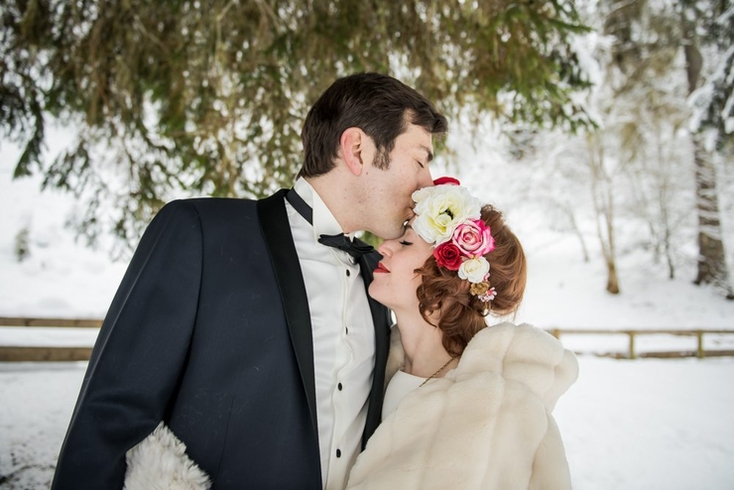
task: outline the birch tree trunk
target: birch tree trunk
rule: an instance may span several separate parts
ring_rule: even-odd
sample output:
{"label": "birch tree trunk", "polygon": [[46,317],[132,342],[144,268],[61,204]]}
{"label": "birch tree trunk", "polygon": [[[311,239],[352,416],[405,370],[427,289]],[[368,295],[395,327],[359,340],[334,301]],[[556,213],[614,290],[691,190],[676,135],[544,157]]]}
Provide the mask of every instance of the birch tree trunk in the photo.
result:
{"label": "birch tree trunk", "polygon": [[614,223],[614,194],[612,186],[612,180],[605,168],[603,145],[598,134],[589,134],[588,139],[589,157],[588,161],[590,166],[592,178],[592,196],[595,210],[597,231],[607,270],[607,281],[606,290],[612,294],[620,294],[619,281],[616,266],[615,234]]}
{"label": "birch tree trunk", "polygon": [[[721,289],[730,300],[734,297],[729,281],[717,193],[716,171],[711,150],[707,149],[703,141],[703,135],[700,131],[692,136],[696,194],[696,210],[698,217],[698,241],[699,251],[695,284],[710,284]],[[698,86],[704,59],[696,43],[695,24],[684,15],[682,19],[683,46],[685,57],[689,96]]]}
{"label": "birch tree trunk", "polygon": [[698,218],[698,239],[699,253],[697,265],[697,275],[694,284],[711,284],[724,290],[728,296],[732,296],[732,292],[728,282],[728,271],[722,233],[722,230],[716,185],[716,171],[712,156],[705,148],[700,135],[694,135],[693,139],[696,191],[696,207]]}

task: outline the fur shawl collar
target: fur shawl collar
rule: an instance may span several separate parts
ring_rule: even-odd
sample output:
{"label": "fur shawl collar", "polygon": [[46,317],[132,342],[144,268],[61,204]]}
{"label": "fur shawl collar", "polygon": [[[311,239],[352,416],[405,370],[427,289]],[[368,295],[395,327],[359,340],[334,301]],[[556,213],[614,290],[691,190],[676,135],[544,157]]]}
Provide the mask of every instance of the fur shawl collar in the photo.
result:
{"label": "fur shawl collar", "polygon": [[[576,357],[549,334],[532,326],[504,323],[481,331],[469,343],[456,369],[408,394],[393,413],[386,418],[371,438],[366,449],[359,457],[350,477],[348,489],[382,489],[387,488],[416,489],[446,488],[483,489],[570,488],[570,476],[561,437],[551,413],[557,400],[577,378],[578,368]],[[398,341],[394,337],[388,368],[391,375],[401,365],[404,355]]]}

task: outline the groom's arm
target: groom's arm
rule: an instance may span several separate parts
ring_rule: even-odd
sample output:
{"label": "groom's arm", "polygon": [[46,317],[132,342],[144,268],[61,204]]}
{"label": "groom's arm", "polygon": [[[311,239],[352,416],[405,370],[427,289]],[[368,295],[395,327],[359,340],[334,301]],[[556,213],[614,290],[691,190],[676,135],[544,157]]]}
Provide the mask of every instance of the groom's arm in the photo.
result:
{"label": "groom's arm", "polygon": [[52,488],[58,490],[86,488],[105,489],[122,489],[126,467],[125,453],[152,432],[164,414],[185,362],[196,315],[202,264],[202,238],[199,217],[193,205],[184,201],[174,201],[163,208],[145,232],[109,309],[95,345],[64,443],[58,460]]}

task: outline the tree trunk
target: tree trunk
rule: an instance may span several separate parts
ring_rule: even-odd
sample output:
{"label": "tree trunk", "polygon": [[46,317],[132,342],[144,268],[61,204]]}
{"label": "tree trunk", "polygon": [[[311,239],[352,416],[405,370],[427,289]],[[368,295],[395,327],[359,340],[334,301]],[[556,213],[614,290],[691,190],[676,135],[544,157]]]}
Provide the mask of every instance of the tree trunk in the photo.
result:
{"label": "tree trunk", "polygon": [[[729,283],[719,210],[715,168],[711,152],[707,150],[703,142],[703,136],[700,132],[692,135],[696,193],[696,208],[698,216],[698,241],[699,251],[697,276],[694,283],[698,285],[703,284],[711,284],[723,291],[727,298],[734,299],[734,293]],[[689,17],[685,17],[685,9],[682,18],[683,43],[689,96],[698,87],[703,58],[696,42],[695,26]]]}
{"label": "tree trunk", "polygon": [[573,228],[575,234],[579,241],[582,250],[583,260],[585,263],[589,263],[589,255],[587,247],[584,238],[583,234],[577,225],[574,218]]}
{"label": "tree trunk", "polygon": [[614,234],[614,193],[612,187],[612,180],[605,168],[603,145],[598,135],[592,134],[588,136],[589,160],[592,176],[592,194],[596,218],[597,231],[603,255],[607,269],[607,283],[606,290],[612,294],[620,294],[620,289],[616,266],[616,256]]}
{"label": "tree trunk", "polygon": [[608,276],[606,289],[609,293],[614,294],[619,294],[620,291],[618,278],[615,261],[613,260],[606,260],[607,270],[607,276]]}
{"label": "tree trunk", "polygon": [[606,245],[605,257],[607,265],[607,269],[608,277],[606,290],[610,293],[615,295],[620,293],[619,281],[616,266],[616,256],[614,235],[613,212],[613,202],[611,189],[608,189],[606,208],[603,214],[606,223],[607,247]]}
{"label": "tree trunk", "polygon": [[[656,180],[658,184],[658,204],[660,211],[660,215],[662,228],[661,232],[662,236],[662,246],[667,264],[669,276],[671,280],[675,278],[675,266],[672,253],[672,225],[669,211],[670,211],[669,197],[671,193],[670,176],[667,172],[659,173]],[[656,133],[656,154],[658,161],[658,168],[663,168],[665,160],[663,145],[659,130]]]}
{"label": "tree trunk", "polygon": [[566,204],[561,204],[560,206],[562,211],[567,217],[572,230],[579,241],[581,248],[584,262],[589,262],[589,255],[587,247],[585,243],[584,237],[582,232],[578,225],[575,215],[574,210],[570,205]]}
{"label": "tree trunk", "polygon": [[698,239],[699,251],[697,276],[694,282],[696,284],[711,284],[723,290],[728,297],[734,296],[728,281],[728,271],[722,233],[716,185],[716,170],[710,154],[704,147],[698,135],[694,135],[693,141],[695,169],[696,195],[696,203],[698,218]]}

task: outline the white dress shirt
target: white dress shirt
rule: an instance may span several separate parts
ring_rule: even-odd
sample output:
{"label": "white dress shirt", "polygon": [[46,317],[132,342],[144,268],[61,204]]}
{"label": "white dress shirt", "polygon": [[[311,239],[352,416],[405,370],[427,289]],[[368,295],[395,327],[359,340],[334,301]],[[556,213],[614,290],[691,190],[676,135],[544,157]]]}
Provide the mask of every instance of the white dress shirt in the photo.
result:
{"label": "white dress shirt", "polygon": [[345,487],[350,470],[361,448],[361,441],[366,419],[375,359],[375,332],[364,283],[358,263],[346,252],[320,244],[317,240],[321,234],[337,234],[342,232],[338,223],[311,185],[305,179],[298,179],[293,188],[313,210],[313,225],[309,224],[286,200],[287,212],[308,296],[313,337],[315,384],[322,480],[325,490],[340,490]]}

